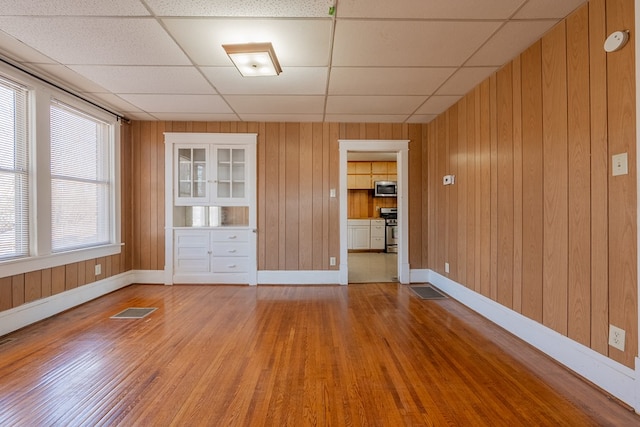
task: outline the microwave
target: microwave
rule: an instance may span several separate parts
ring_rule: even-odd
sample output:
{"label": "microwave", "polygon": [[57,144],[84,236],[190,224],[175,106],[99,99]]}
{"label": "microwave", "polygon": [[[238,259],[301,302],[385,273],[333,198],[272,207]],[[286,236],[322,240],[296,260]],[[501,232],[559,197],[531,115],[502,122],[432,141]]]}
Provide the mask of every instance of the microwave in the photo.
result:
{"label": "microwave", "polygon": [[397,181],[374,181],[374,197],[397,197]]}

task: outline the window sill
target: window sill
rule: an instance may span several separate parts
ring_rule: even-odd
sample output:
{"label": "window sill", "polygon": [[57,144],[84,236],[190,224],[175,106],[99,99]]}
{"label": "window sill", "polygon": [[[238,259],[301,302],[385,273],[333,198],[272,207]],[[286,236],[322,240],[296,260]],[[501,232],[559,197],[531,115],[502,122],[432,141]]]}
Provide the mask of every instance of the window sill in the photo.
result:
{"label": "window sill", "polygon": [[80,249],[72,251],[41,256],[37,256],[0,262],[0,277],[5,277],[59,266],[81,261],[114,255],[120,253],[122,244],[109,244],[104,246]]}

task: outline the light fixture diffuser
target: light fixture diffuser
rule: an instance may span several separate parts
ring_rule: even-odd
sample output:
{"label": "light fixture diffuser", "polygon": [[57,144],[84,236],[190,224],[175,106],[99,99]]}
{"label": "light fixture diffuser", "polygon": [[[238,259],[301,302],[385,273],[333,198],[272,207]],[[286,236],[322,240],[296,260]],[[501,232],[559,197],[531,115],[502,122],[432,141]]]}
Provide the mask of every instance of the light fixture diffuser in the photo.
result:
{"label": "light fixture diffuser", "polygon": [[248,77],[267,76],[276,76],[283,72],[274,51],[271,43],[248,43],[246,44],[227,44],[222,46],[242,76]]}

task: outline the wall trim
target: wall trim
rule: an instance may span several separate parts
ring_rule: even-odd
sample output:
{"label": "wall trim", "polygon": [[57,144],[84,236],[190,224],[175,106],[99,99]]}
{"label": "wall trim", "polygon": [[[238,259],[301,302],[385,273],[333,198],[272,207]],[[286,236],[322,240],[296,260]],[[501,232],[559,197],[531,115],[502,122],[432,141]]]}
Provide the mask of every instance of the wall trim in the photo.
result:
{"label": "wall trim", "polygon": [[165,284],[165,270],[132,270],[132,279],[131,283],[150,284]]}
{"label": "wall trim", "polygon": [[130,271],[82,286],[48,297],[36,300],[5,311],[0,312],[0,336],[10,333],[27,326],[55,315],[112,292],[130,285],[133,281],[134,274]]}
{"label": "wall trim", "polygon": [[323,285],[340,284],[340,271],[336,270],[326,271],[322,270],[318,271],[272,271],[258,270],[258,284],[268,284],[273,285],[277,284],[284,285]]}
{"label": "wall trim", "polygon": [[429,281],[450,296],[521,339],[530,344],[573,371],[635,409],[640,414],[640,408],[636,399],[636,374],[640,362],[636,358],[636,370],[627,367],[561,334],[465,287],[458,283],[429,269]]}

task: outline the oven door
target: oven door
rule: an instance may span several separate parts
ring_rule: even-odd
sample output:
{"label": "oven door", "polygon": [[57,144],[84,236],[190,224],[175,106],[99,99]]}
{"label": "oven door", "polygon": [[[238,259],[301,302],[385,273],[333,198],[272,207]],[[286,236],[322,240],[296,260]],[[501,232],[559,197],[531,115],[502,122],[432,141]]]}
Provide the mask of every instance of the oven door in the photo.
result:
{"label": "oven door", "polygon": [[398,229],[397,225],[386,225],[386,252],[394,253],[398,253]]}

